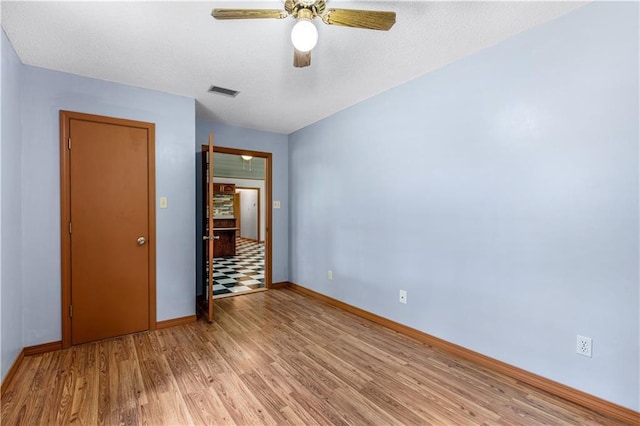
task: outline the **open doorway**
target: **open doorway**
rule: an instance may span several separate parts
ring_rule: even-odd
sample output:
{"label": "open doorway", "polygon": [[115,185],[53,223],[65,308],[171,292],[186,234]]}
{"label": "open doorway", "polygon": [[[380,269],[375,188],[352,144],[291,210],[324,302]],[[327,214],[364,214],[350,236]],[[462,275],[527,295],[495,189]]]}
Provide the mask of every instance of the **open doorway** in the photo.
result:
{"label": "open doorway", "polygon": [[[271,153],[219,147],[214,146],[211,156],[212,189],[204,190],[209,187],[209,178],[207,173],[202,173],[202,204],[203,230],[208,230],[209,211],[211,211],[213,248],[211,276],[208,269],[209,263],[208,257],[204,256],[209,239],[203,239],[202,273],[203,281],[199,288],[205,291],[198,292],[205,298],[200,300],[199,306],[208,305],[208,295],[211,294],[211,300],[266,290],[271,287],[271,239],[270,230],[271,218],[269,206],[271,202]],[[203,155],[203,171],[209,170],[209,155]],[[209,291],[209,281],[211,281],[211,291]]]}
{"label": "open doorway", "polygon": [[263,237],[264,233],[261,229],[261,225],[265,220],[260,217],[265,208],[261,205],[261,188],[257,187],[236,187],[237,200],[237,214],[239,221],[239,229],[237,235],[241,238],[251,240],[257,242],[264,242]]}

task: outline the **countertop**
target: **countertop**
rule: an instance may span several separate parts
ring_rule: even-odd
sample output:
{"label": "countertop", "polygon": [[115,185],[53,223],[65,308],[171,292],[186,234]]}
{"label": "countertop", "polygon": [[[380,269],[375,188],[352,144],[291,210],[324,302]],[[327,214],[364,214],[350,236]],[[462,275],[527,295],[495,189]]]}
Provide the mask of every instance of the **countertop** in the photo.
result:
{"label": "countertop", "polygon": [[217,231],[236,231],[240,229],[241,228],[235,227],[219,228],[215,228],[215,227],[213,228],[214,232]]}
{"label": "countertop", "polygon": [[214,215],[214,220],[217,219],[235,219],[235,216],[231,215],[217,215],[219,216]]}

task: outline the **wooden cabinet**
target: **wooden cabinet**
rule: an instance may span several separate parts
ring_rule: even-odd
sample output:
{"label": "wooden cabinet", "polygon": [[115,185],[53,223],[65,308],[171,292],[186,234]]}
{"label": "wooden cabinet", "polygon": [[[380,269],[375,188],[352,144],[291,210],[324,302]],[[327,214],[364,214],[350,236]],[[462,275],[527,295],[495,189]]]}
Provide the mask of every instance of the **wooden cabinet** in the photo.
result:
{"label": "wooden cabinet", "polygon": [[235,226],[235,219],[233,218],[223,218],[225,219],[214,218],[214,230],[220,228],[234,228]]}
{"label": "wooden cabinet", "polygon": [[214,257],[221,257],[236,256],[236,241],[235,234],[237,229],[235,226],[235,219],[214,219],[214,235],[216,238],[214,244]]}
{"label": "wooden cabinet", "polygon": [[235,184],[219,183],[214,183],[214,193],[219,194],[235,194]]}
{"label": "wooden cabinet", "polygon": [[235,231],[214,231],[214,235],[221,238],[215,240],[214,247],[214,257],[226,257],[235,256],[236,250]]}

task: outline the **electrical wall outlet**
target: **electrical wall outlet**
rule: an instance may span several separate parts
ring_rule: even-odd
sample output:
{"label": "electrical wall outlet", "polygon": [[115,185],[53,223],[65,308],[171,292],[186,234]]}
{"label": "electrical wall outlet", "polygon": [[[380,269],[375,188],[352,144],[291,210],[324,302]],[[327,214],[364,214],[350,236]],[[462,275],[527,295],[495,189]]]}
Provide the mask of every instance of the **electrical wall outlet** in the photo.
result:
{"label": "electrical wall outlet", "polygon": [[399,293],[399,302],[405,304],[407,304],[407,291],[403,290],[400,290]]}
{"label": "electrical wall outlet", "polygon": [[333,274],[332,270],[328,270],[327,275],[328,280],[332,280],[333,278]]}
{"label": "electrical wall outlet", "polygon": [[577,340],[576,353],[588,357],[592,357],[592,339],[588,337],[577,335]]}

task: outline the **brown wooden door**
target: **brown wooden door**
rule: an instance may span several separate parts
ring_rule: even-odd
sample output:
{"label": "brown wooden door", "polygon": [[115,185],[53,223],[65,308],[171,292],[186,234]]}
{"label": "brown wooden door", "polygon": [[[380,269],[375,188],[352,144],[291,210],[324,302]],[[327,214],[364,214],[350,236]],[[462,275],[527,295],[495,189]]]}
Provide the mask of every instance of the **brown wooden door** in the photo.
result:
{"label": "brown wooden door", "polygon": [[213,214],[214,210],[213,196],[214,192],[214,166],[213,157],[214,153],[213,146],[213,134],[210,134],[207,155],[208,163],[207,168],[208,172],[207,179],[207,198],[206,202],[208,207],[207,224],[207,238],[208,242],[205,249],[208,268],[207,269],[207,299],[208,303],[207,318],[209,322],[213,322],[214,316],[213,285],[214,263],[214,247],[215,243]]}
{"label": "brown wooden door", "polygon": [[70,224],[70,292],[71,344],[78,344],[150,329],[155,310],[152,306],[151,280],[155,278],[150,273],[155,246],[150,243],[156,232],[150,224],[154,202],[150,169],[154,131],[146,122],[144,126],[129,121],[80,115],[68,118],[69,154],[68,159],[69,171],[68,180]]}

